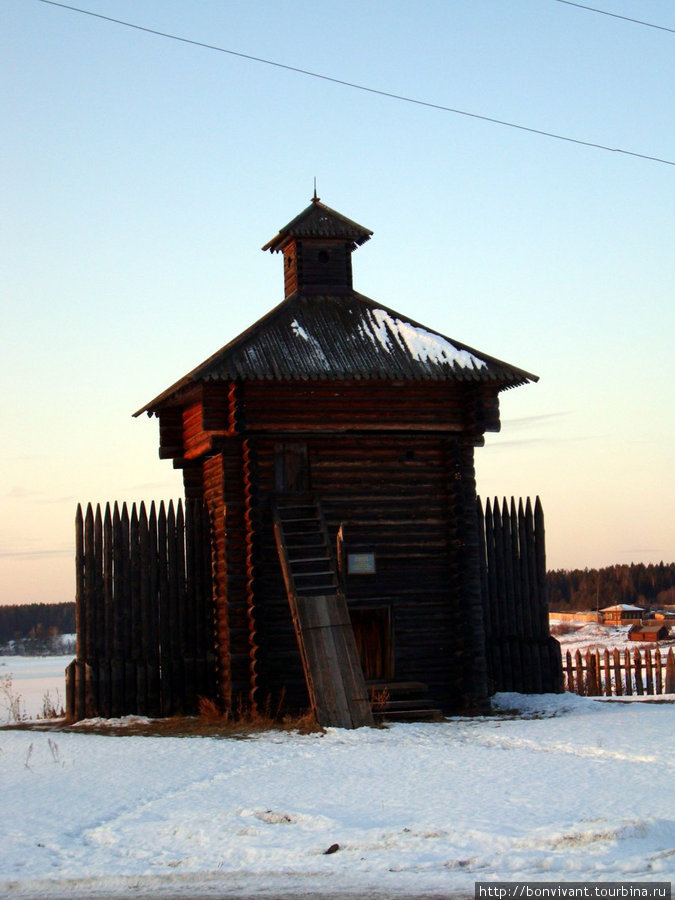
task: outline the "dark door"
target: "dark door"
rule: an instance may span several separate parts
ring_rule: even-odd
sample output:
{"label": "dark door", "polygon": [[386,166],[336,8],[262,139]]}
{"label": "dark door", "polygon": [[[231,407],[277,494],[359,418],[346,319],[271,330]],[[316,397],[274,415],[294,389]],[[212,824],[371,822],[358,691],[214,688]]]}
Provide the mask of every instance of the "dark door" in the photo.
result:
{"label": "dark door", "polygon": [[275,492],[280,493],[310,493],[310,486],[308,451],[307,445],[303,443],[284,443],[275,445]]}
{"label": "dark door", "polygon": [[377,606],[375,607],[350,607],[350,616],[364,675],[366,681],[386,681],[394,677],[393,654],[393,647],[390,606]]}

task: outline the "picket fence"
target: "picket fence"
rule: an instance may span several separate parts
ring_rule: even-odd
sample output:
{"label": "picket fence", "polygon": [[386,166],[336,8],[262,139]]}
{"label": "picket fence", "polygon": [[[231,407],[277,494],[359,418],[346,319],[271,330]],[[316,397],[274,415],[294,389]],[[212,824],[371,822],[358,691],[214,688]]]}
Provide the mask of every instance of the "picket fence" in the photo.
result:
{"label": "picket fence", "polygon": [[666,653],[665,648],[648,648],[603,650],[590,649],[583,653],[578,649],[574,655],[568,650],[563,661],[563,673],[566,690],[586,696],[653,696],[675,693],[675,652],[671,646]]}

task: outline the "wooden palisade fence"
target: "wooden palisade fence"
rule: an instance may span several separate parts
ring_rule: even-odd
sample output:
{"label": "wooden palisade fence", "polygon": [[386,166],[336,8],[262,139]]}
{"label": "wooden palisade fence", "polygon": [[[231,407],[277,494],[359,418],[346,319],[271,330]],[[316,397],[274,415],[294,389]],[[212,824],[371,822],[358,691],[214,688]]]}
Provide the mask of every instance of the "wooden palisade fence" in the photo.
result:
{"label": "wooden palisade fence", "polygon": [[484,513],[480,499],[478,506],[482,590],[488,672],[491,692],[508,691],[527,693],[563,692],[561,652],[559,642],[550,636],[546,576],[544,517],[539,497],[533,508],[529,498],[516,504],[512,497],[510,502],[486,501]]}
{"label": "wooden palisade fence", "polygon": [[202,504],[189,500],[184,507],[179,500],[177,507],[152,504],[148,514],[144,503],[127,510],[127,504],[93,508],[89,504],[84,515],[78,506],[76,521],[76,613],[77,643],[76,658],[66,671],[67,714],[74,719],[96,716],[111,717],[129,714],[160,716],[194,712],[198,696],[213,697],[215,692],[215,669],[209,524],[207,511]]}
{"label": "wooden palisade fence", "polygon": [[[67,712],[71,718],[113,717],[131,714],[159,717],[196,712],[200,697],[219,700],[212,589],[211,532],[208,512],[200,500],[166,506],[124,505],[78,508],[76,520],[76,658],[66,671]],[[508,691],[535,693],[564,690],[559,642],[550,636],[546,587],[543,513],[538,498],[533,509],[530,501],[512,501],[478,504],[480,568],[488,675],[491,692]]]}
{"label": "wooden palisade fence", "polygon": [[660,648],[645,648],[604,650],[590,649],[583,653],[578,650],[574,655],[568,650],[563,667],[566,690],[588,696],[636,696],[670,694],[675,693],[675,652],[671,646],[663,656]]}

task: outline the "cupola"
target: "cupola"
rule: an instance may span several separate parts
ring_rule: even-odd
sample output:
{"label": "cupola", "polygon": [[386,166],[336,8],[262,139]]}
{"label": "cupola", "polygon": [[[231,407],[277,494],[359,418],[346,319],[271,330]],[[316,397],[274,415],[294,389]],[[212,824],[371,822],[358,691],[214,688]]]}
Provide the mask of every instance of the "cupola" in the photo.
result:
{"label": "cupola", "polygon": [[309,206],[279,231],[278,235],[266,244],[262,249],[283,253],[285,297],[289,298],[296,293],[332,295],[348,292],[353,289],[352,280],[351,253],[372,236],[371,231],[331,209],[321,202],[315,193]]}

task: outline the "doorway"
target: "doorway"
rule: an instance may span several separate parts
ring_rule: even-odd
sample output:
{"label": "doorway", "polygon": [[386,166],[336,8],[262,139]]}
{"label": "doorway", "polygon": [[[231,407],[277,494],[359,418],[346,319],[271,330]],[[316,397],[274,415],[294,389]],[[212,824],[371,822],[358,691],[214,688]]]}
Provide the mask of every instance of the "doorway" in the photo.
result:
{"label": "doorway", "polygon": [[275,490],[278,494],[299,493],[309,493],[311,489],[310,484],[308,449],[306,443],[281,443],[275,445],[275,461],[274,468]]}
{"label": "doorway", "polygon": [[388,604],[377,606],[352,606],[349,610],[357,648],[362,665],[365,681],[387,681],[394,677],[394,665],[393,642],[391,619],[391,608]]}

